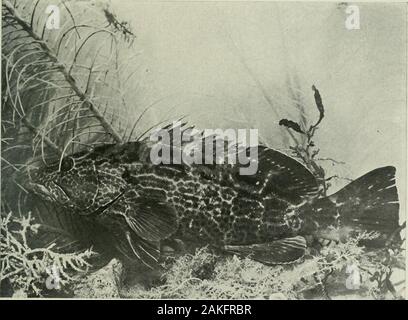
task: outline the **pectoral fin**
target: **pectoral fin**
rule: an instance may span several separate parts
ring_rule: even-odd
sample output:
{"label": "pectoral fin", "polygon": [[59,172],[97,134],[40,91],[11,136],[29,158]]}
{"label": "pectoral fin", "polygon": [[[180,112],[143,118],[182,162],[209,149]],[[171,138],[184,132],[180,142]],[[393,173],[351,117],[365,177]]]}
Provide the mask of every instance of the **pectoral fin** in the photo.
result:
{"label": "pectoral fin", "polygon": [[167,238],[177,231],[178,223],[178,219],[176,211],[172,205],[164,201],[153,199],[148,199],[140,198],[135,200],[128,206],[132,209],[126,213],[126,220],[130,228],[140,237],[148,241],[159,241]]}
{"label": "pectoral fin", "polygon": [[285,264],[289,264],[295,262],[304,256],[306,249],[306,238],[297,235],[296,237],[288,238],[260,244],[246,245],[225,246],[224,249],[228,252],[237,254],[241,256],[245,256],[268,265]]}
{"label": "pectoral fin", "polygon": [[150,242],[143,239],[139,237],[131,231],[125,232],[125,237],[118,242],[116,247],[121,254],[130,261],[140,262],[152,269],[157,268],[160,255],[159,246],[159,242]]}

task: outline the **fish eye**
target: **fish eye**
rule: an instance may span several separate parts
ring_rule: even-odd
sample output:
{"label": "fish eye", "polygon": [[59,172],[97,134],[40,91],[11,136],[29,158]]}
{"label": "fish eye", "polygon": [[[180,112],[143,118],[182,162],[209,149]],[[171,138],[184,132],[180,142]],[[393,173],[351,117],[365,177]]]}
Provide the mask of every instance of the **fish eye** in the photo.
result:
{"label": "fish eye", "polygon": [[69,157],[67,157],[63,159],[61,163],[60,170],[62,172],[67,172],[71,170],[73,168],[75,163],[74,162],[73,158]]}

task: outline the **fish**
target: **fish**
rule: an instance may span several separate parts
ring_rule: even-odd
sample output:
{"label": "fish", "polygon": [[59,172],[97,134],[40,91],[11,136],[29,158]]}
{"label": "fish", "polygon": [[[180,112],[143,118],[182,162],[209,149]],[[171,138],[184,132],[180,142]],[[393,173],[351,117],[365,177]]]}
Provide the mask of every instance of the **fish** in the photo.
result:
{"label": "fish", "polygon": [[[240,175],[238,165],[225,163],[205,164],[153,164],[149,157],[151,146],[144,140],[117,144],[108,144],[96,147],[90,152],[84,151],[66,156],[52,164],[39,169],[31,176],[28,189],[41,199],[59,206],[71,213],[73,222],[85,223],[100,231],[96,232],[89,230],[88,238],[96,243],[97,238],[103,238],[105,243],[119,258],[132,263],[141,263],[152,269],[157,267],[161,254],[161,245],[167,241],[179,240],[203,246],[208,245],[225,253],[248,257],[267,265],[291,264],[305,257],[311,239],[341,240],[341,233],[372,232],[378,235],[377,245],[385,246],[386,240],[399,229],[399,203],[395,177],[396,169],[392,166],[377,168],[356,179],[337,192],[327,196],[323,194],[321,185],[311,171],[295,158],[263,145],[248,147],[257,149],[258,171],[252,175]],[[87,228],[82,225],[81,232],[87,232]],[[333,230],[343,230],[336,234]]]}

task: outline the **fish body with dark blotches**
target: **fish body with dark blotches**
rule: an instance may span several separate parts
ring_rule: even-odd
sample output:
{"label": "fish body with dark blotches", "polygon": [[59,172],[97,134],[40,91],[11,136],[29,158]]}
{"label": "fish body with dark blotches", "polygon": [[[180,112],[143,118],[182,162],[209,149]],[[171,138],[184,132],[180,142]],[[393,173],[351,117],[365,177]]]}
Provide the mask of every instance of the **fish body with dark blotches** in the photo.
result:
{"label": "fish body with dark blotches", "polygon": [[398,229],[399,207],[397,190],[395,184],[395,168],[390,166],[376,169],[362,176],[334,194],[324,198],[318,183],[312,173],[298,161],[278,151],[258,145],[258,169],[255,175],[240,176],[238,166],[225,164],[155,165],[149,159],[149,148],[144,141],[116,145],[107,145],[95,148],[91,153],[80,153],[68,156],[53,165],[40,169],[30,183],[30,189],[43,199],[62,207],[98,230],[87,237],[92,242],[102,237],[110,250],[126,260],[142,262],[147,265],[154,267],[160,256],[160,243],[177,239],[203,246],[210,245],[224,251],[250,257],[266,264],[284,264],[296,261],[304,255],[308,244],[306,239],[333,238],[333,229],[349,232],[376,231],[381,239],[386,239]]}

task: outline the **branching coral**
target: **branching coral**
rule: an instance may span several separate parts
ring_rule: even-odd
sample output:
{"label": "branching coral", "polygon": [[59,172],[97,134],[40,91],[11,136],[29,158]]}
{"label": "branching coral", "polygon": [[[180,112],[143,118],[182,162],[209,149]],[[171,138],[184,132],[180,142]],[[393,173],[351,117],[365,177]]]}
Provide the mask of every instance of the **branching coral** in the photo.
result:
{"label": "branching coral", "polygon": [[[111,142],[120,143],[127,138],[126,131],[133,121],[127,116],[128,108],[125,104],[124,96],[129,90],[130,81],[134,75],[127,72],[127,63],[134,63],[127,47],[123,48],[124,43],[134,38],[131,28],[124,22],[119,22],[114,14],[108,17],[111,9],[99,7],[107,2],[100,2],[96,7],[88,2],[73,2],[63,0],[55,1],[43,0],[3,1],[2,6],[2,138],[2,233],[1,246],[2,282],[12,281],[13,287],[34,295],[40,295],[47,269],[58,269],[62,285],[71,281],[72,274],[67,271],[80,273],[88,267],[85,262],[90,250],[77,254],[78,246],[72,244],[71,230],[66,230],[71,216],[30,196],[23,186],[24,180],[29,178],[31,170],[54,161],[67,154],[82,150],[91,150],[95,145]],[[60,23],[54,28],[49,27],[49,19],[58,14]],[[28,218],[23,218],[28,211],[32,212]],[[121,59],[121,54],[125,54],[128,59]],[[120,108],[120,115],[115,108]]]}
{"label": "branching coral", "polygon": [[15,291],[21,290],[28,295],[39,296],[43,295],[47,289],[60,289],[72,283],[77,275],[85,273],[90,266],[87,260],[94,254],[90,249],[83,252],[61,253],[54,251],[54,243],[44,248],[36,248],[31,246],[28,239],[39,232],[40,225],[35,223],[30,212],[26,217],[18,218],[13,218],[13,214],[9,213],[0,217],[1,222],[0,227],[1,232],[0,247],[0,282],[5,281],[9,281]]}
{"label": "branching coral", "polygon": [[[46,19],[38,14],[50,2],[37,0],[33,4],[28,1],[3,1],[3,68],[2,133],[7,133],[2,140],[3,149],[2,160],[8,169],[28,168],[27,162],[40,155],[45,162],[52,152],[62,155],[75,152],[85,147],[90,150],[97,144],[111,142],[121,143],[133,138],[134,128],[147,109],[137,118],[132,130],[126,114],[126,106],[121,82],[131,83],[130,77],[117,77],[126,69],[119,65],[118,41],[122,38],[127,42],[132,42],[135,36],[128,23],[121,21],[107,8],[102,10],[99,20],[90,21],[73,18],[73,14],[64,1],[60,2],[64,10],[66,24],[58,31],[51,31],[46,28]],[[361,285],[362,295],[377,298],[399,298],[399,293],[392,282],[391,277],[396,267],[403,268],[403,251],[399,249],[385,249],[373,252],[366,252],[363,247],[358,246],[359,241],[371,238],[371,234],[361,234],[345,242],[330,246],[308,256],[299,264],[287,266],[266,266],[250,260],[236,257],[220,257],[203,248],[192,255],[185,255],[166,263],[167,270],[163,276],[163,283],[149,290],[133,289],[130,296],[140,298],[216,298],[233,299],[276,298],[278,293],[284,298],[295,299],[336,296],[339,288],[353,292]],[[40,225],[31,215],[17,217],[10,213],[1,215],[0,268],[0,282],[9,280],[15,290],[20,289],[30,295],[43,295],[48,281],[59,280],[50,284],[54,288],[59,285],[65,287],[76,280],[76,276],[87,271],[92,251],[62,253],[57,250],[55,242],[43,247],[36,247],[29,240],[29,236],[38,236]],[[324,117],[324,106],[318,90],[313,86],[316,106],[319,112],[319,119],[309,127],[303,112],[298,122],[282,118],[280,124],[284,126],[295,144],[289,148],[315,175],[326,193],[329,187],[329,179],[319,161],[339,162],[329,158],[317,158],[320,150],[315,146],[314,137]],[[240,59],[267,102],[273,107],[273,102],[245,61]],[[346,269],[355,265],[362,279],[346,284],[350,277]],[[24,158],[19,150],[30,150]],[[121,106],[120,114],[115,110],[111,106]],[[14,129],[11,134],[3,128]],[[7,181],[8,187],[16,181]],[[301,111],[303,107],[299,102],[297,106]],[[292,93],[297,102],[301,100]]]}
{"label": "branching coral", "polygon": [[[349,239],[345,242],[334,246],[325,247],[319,254],[306,256],[304,260],[293,265],[269,266],[264,265],[247,258],[241,259],[236,256],[222,257],[212,253],[206,248],[199,249],[193,254],[188,254],[167,262],[168,269],[163,275],[163,284],[148,290],[133,288],[126,295],[135,298],[163,299],[168,298],[191,299],[298,299],[346,298],[358,292],[361,297],[372,298],[399,298],[398,294],[390,297],[383,288],[379,288],[377,282],[370,273],[374,270],[382,270],[387,252],[368,252],[358,244],[361,240],[372,239],[376,235],[369,233],[363,233]],[[359,267],[361,278],[354,284],[348,269],[353,266]],[[402,252],[393,257],[403,258]],[[377,259],[373,260],[374,255]]]}

